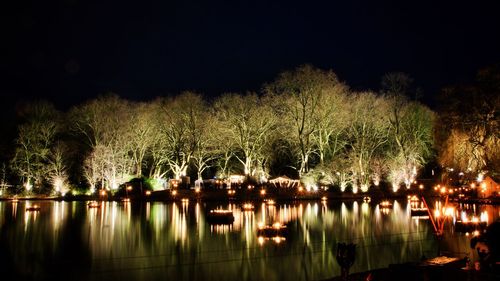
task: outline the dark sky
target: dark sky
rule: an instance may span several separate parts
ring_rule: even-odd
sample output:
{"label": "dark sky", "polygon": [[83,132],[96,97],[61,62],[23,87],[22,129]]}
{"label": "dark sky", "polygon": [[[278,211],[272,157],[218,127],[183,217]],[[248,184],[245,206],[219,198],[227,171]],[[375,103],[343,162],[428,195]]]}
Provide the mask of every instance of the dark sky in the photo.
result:
{"label": "dark sky", "polygon": [[19,0],[0,10],[1,37],[0,50],[0,93],[4,104],[13,104],[20,100],[43,98],[54,102],[62,109],[110,91],[129,99],[144,100],[186,89],[198,91],[210,96],[229,91],[259,90],[262,84],[273,80],[279,72],[307,63],[326,69],[333,69],[343,81],[357,89],[377,89],[382,75],[387,72],[400,71],[410,74],[429,100],[444,85],[471,81],[479,68],[500,62],[500,19],[498,6],[492,1],[461,1],[445,3],[418,1],[396,1],[392,2],[370,1],[237,1],[147,1],[71,0],[23,1]]}

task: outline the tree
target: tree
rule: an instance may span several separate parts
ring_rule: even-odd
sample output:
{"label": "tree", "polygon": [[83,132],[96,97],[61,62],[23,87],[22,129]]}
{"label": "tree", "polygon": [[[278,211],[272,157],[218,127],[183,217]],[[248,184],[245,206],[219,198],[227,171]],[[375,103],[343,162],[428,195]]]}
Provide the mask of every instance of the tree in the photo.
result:
{"label": "tree", "polygon": [[45,102],[35,102],[37,103],[28,104],[21,116],[25,121],[18,127],[18,136],[16,140],[16,148],[14,157],[11,162],[11,169],[20,176],[27,191],[30,191],[32,187],[40,187],[45,176],[46,167],[50,152],[51,146],[53,145],[55,136],[59,129],[58,117],[59,113],[52,104]]}
{"label": "tree", "polygon": [[161,150],[158,150],[164,154],[159,154],[161,162],[167,163],[175,178],[179,180],[181,176],[185,176],[189,165],[196,148],[199,131],[203,127],[202,116],[199,114],[204,111],[206,107],[204,101],[200,95],[190,92],[185,92],[176,97],[163,100],[161,105],[162,111],[162,120],[160,127],[164,141],[161,142]]}
{"label": "tree", "polygon": [[[129,154],[131,135],[131,112],[130,103],[112,94],[90,101],[78,107],[72,109],[70,115],[74,132],[85,139],[88,149],[87,158],[84,162],[85,172],[84,172],[91,187],[99,181],[101,182],[101,187],[106,189],[117,190],[120,185],[126,182],[130,179],[133,172],[133,162]],[[92,165],[98,165],[94,168]]]}
{"label": "tree", "polygon": [[[322,146],[327,141],[324,135],[325,131],[318,132],[318,122],[322,117],[318,115],[320,109],[327,105],[322,105],[324,95],[339,91],[339,82],[336,75],[330,71],[325,71],[306,65],[298,68],[293,71],[281,73],[277,79],[271,84],[265,86],[265,91],[269,94],[275,95],[282,101],[282,106],[275,108],[281,121],[285,123],[285,127],[288,132],[295,143],[296,153],[300,161],[298,170],[300,175],[309,171],[310,158],[317,149],[318,145],[317,140],[321,141]],[[329,114],[329,110],[322,110],[322,114]],[[326,123],[331,120],[325,120]],[[315,133],[318,133],[315,138]]]}
{"label": "tree", "polygon": [[277,122],[277,118],[269,105],[265,103],[255,94],[248,94],[243,96],[234,94],[226,94],[215,101],[214,107],[222,133],[237,151],[233,154],[243,166],[244,174],[250,176],[256,176],[259,166],[265,156],[263,153],[263,149],[268,142],[272,131]]}
{"label": "tree", "polygon": [[389,123],[387,117],[389,110],[389,105],[386,99],[377,96],[373,93],[369,92],[359,93],[351,95],[352,100],[351,115],[352,119],[347,130],[347,135],[349,140],[348,155],[351,163],[351,167],[353,191],[356,193],[359,187],[363,192],[367,191],[370,185],[370,164],[376,156],[382,152],[382,147],[387,141],[389,129]]}
{"label": "tree", "polygon": [[146,155],[150,150],[156,140],[158,132],[155,122],[156,115],[158,111],[154,102],[145,103],[145,102],[131,104],[130,108],[131,118],[129,126],[131,131],[128,144],[134,167],[133,171],[136,177],[141,177]]}
{"label": "tree", "polygon": [[390,178],[392,182],[394,190],[397,190],[402,181],[408,189],[412,183],[415,180],[419,169],[427,163],[427,161],[432,154],[433,142],[433,136],[434,114],[430,109],[416,102],[406,102],[406,100],[400,100],[400,97],[393,97],[392,109],[389,119],[391,128],[390,133],[390,140],[391,148],[388,156],[390,160]]}
{"label": "tree", "polygon": [[500,105],[500,67],[496,65],[482,70],[478,73],[476,82],[471,85],[450,87],[443,90],[440,97],[441,102],[439,127],[437,137],[439,141],[439,159],[442,166],[455,167],[463,171],[469,171],[480,172],[488,169],[493,173],[498,173],[499,169],[500,149],[500,115],[498,109]]}
{"label": "tree", "polygon": [[434,115],[432,111],[426,107],[415,101],[408,101],[411,94],[411,85],[413,81],[408,75],[401,73],[391,73],[384,76],[382,80],[382,87],[381,91],[390,104],[390,111],[388,112],[390,129],[388,154],[384,157],[388,160],[389,172],[389,178],[392,183],[395,192],[403,182],[408,189],[415,179],[419,168],[425,164],[432,153],[433,139],[432,133],[434,122]]}

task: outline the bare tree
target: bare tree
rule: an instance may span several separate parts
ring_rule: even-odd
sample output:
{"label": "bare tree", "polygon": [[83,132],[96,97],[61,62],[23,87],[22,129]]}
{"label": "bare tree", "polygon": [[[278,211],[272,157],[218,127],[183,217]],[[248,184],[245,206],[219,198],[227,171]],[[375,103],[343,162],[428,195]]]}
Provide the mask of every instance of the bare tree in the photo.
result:
{"label": "bare tree", "polygon": [[158,154],[159,158],[159,162],[165,162],[173,173],[175,178],[178,179],[182,176],[185,176],[197,144],[197,137],[203,125],[200,113],[206,109],[203,99],[200,95],[190,92],[185,92],[178,96],[173,98],[163,100],[162,105],[162,121],[160,127],[164,141],[160,141],[161,144],[159,152],[164,154]]}
{"label": "bare tree", "polygon": [[[101,182],[101,187],[113,190],[117,190],[119,186],[130,179],[133,172],[133,167],[131,157],[129,157],[130,141],[132,133],[131,127],[131,111],[129,103],[115,95],[108,95],[88,102],[71,110],[71,114],[73,129],[78,135],[82,135],[86,139],[89,150],[85,164],[86,170],[85,174],[91,186],[95,181],[97,176]],[[89,165],[98,165],[98,169]],[[95,171],[99,171],[96,176]]]}
{"label": "bare tree", "polygon": [[[298,68],[293,71],[281,73],[277,79],[272,84],[266,85],[265,89],[267,93],[276,95],[282,101],[282,106],[276,108],[281,122],[286,122],[286,127],[295,143],[300,161],[298,170],[300,175],[309,171],[309,164],[311,155],[315,152],[318,146],[316,141],[321,140],[322,145],[327,142],[324,132],[317,132],[319,126],[318,122],[321,118],[318,114],[320,108],[329,105],[322,105],[323,100],[323,96],[335,90],[339,83],[336,75],[332,72],[323,71],[307,65]],[[328,115],[328,110],[322,112]],[[318,133],[315,139],[314,133]],[[323,120],[327,122],[331,120]]]}
{"label": "bare tree", "polygon": [[243,166],[244,175],[255,176],[257,171],[259,160],[262,160],[263,153],[263,149],[269,139],[269,136],[275,126],[277,121],[276,117],[268,104],[264,103],[256,94],[248,94],[243,96],[234,94],[226,94],[218,99],[214,105],[215,111],[217,115],[218,123],[221,128],[221,133],[226,135],[228,140],[232,143],[232,146],[240,152],[233,154]]}
{"label": "bare tree", "polygon": [[16,140],[16,148],[14,157],[11,162],[11,168],[22,178],[23,184],[28,192],[33,187],[40,187],[45,175],[47,161],[50,154],[50,149],[54,142],[54,139],[59,129],[58,117],[59,113],[55,109],[52,104],[45,102],[36,102],[28,105],[25,109],[23,117],[25,122],[20,125],[18,129],[18,136]]}
{"label": "bare tree", "polygon": [[374,158],[378,153],[382,153],[381,149],[388,139],[389,125],[387,114],[389,111],[389,104],[384,98],[376,96],[374,93],[369,92],[352,94],[351,121],[347,130],[350,144],[348,153],[351,163],[351,167],[353,191],[357,192],[358,188],[365,192],[367,191],[370,185],[370,164]]}

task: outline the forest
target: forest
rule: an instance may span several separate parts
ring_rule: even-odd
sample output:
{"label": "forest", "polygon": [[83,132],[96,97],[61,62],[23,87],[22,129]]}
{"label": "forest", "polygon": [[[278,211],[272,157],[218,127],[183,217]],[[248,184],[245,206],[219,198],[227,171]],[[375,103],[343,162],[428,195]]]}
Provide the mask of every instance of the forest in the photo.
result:
{"label": "forest", "polygon": [[189,176],[193,179],[225,178],[233,174],[245,175],[249,180],[262,184],[272,177],[284,175],[299,179],[307,189],[325,185],[354,192],[366,192],[383,184],[394,190],[410,186],[426,167],[473,177],[479,173],[488,173],[496,177],[500,167],[500,136],[498,106],[500,102],[500,73],[497,66],[481,70],[474,83],[443,88],[433,111],[419,100],[412,79],[404,73],[391,73],[384,76],[378,91],[356,91],[340,80],[334,72],[306,65],[282,73],[256,93],[225,93],[209,100],[200,93],[187,91],[146,101],[130,101],[110,93],[74,106],[67,111],[59,111],[48,101],[32,101],[16,108],[16,134],[2,158],[1,187],[15,193],[38,193],[65,194],[69,192],[93,193],[100,189],[116,191],[125,183],[138,178],[148,181],[156,189],[162,189],[168,180]]}

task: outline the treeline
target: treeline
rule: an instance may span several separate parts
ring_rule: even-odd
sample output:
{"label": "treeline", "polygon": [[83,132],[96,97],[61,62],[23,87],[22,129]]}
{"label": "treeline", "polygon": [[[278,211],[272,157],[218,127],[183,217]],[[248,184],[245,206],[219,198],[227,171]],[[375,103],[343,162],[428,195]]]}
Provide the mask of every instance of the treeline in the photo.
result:
{"label": "treeline", "polygon": [[68,193],[72,186],[83,185],[91,191],[102,188],[113,190],[133,178],[146,177],[153,181],[162,182],[169,178],[179,178],[186,175],[199,178],[226,177],[231,174],[244,174],[259,182],[274,176],[286,175],[300,178],[305,186],[312,187],[319,184],[338,186],[342,191],[349,187],[355,192],[367,190],[384,182],[396,189],[409,185],[414,181],[422,167],[435,156],[433,131],[436,118],[434,112],[413,98],[410,77],[400,73],[385,75],[379,92],[356,92],[340,81],[334,73],[309,66],[302,67],[282,73],[271,83],[264,85],[261,92],[243,94],[233,93],[225,94],[209,102],[197,93],[185,92],[173,97],[162,97],[146,102],[132,102],[111,94],[78,105],[66,112],[59,112],[49,103],[32,103],[24,109],[15,144],[15,153],[6,168],[26,190],[39,190],[45,187],[54,192]]}

